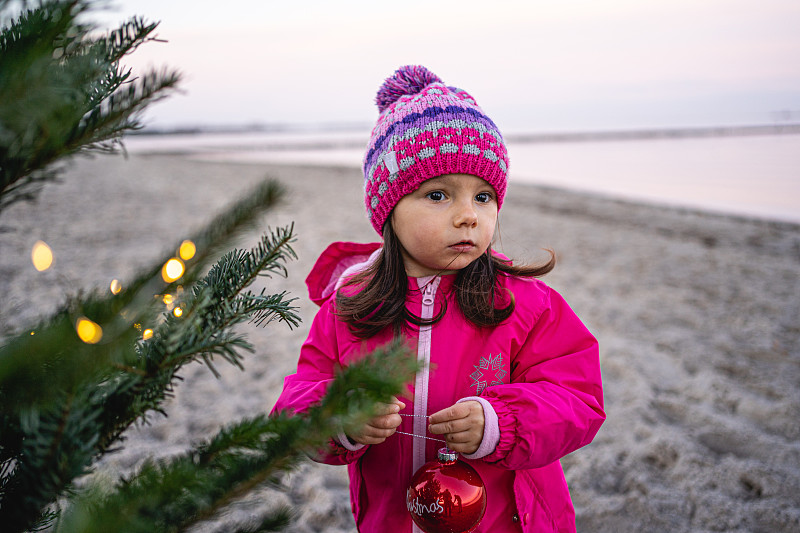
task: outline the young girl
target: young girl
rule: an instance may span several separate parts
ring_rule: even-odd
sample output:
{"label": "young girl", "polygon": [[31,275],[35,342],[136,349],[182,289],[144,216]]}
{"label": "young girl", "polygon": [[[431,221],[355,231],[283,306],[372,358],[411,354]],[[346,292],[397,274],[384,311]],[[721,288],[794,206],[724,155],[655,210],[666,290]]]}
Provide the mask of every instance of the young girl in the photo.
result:
{"label": "young girl", "polygon": [[590,442],[605,419],[597,342],[557,292],[535,278],[552,270],[555,260],[539,266],[517,266],[491,250],[491,244],[506,190],[508,157],[501,133],[466,91],[448,86],[422,66],[406,66],[385,81],[376,98],[380,113],[364,162],[366,208],[369,219],[383,241],[375,244],[334,243],[321,255],[307,280],[312,300],[321,306],[302,349],[296,374],[287,377],[275,410],[303,411],[321,398],[336,369],[398,336],[405,338],[423,364],[408,397],[380,407],[378,414],[357,432],[332,438],[324,463],[348,465],[352,508],[360,532],[417,532],[406,507],[406,490],[413,474],[425,463],[435,458],[442,439],[479,473],[487,489],[487,510],[476,532],[575,531],[575,515],[559,459]]}

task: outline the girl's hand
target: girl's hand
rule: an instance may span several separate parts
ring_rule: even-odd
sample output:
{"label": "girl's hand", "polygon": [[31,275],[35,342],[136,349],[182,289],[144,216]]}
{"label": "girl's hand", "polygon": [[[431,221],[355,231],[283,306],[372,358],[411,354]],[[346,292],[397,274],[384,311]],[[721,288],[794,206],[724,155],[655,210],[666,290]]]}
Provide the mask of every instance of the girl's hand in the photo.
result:
{"label": "girl's hand", "polygon": [[482,405],[478,401],[471,400],[452,405],[452,406],[433,414],[429,418],[429,431],[433,434],[440,434],[445,436],[446,443],[451,450],[466,454],[473,453],[478,450],[483,438],[485,419]]}
{"label": "girl's hand", "polygon": [[355,434],[347,436],[352,440],[358,443],[366,445],[380,444],[387,438],[396,432],[396,428],[400,426],[402,419],[398,413],[405,408],[405,404],[394,397],[393,402],[389,404],[378,403],[376,406],[376,414]]}

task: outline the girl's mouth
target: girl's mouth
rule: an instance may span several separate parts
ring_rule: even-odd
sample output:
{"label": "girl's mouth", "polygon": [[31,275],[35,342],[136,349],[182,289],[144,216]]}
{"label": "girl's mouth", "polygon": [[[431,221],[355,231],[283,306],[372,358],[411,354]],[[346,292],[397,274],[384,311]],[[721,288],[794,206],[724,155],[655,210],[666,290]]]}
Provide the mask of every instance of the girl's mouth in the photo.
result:
{"label": "girl's mouth", "polygon": [[450,248],[460,252],[465,252],[470,250],[474,248],[475,244],[473,242],[464,240],[466,241],[461,241],[450,246]]}

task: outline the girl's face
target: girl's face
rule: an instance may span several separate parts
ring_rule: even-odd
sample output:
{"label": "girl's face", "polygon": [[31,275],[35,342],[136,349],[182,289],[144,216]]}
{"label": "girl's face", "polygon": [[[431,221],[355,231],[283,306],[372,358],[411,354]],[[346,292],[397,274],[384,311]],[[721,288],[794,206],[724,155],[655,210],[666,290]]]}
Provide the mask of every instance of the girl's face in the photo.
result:
{"label": "girl's face", "polygon": [[401,250],[407,275],[414,277],[454,273],[468,265],[486,251],[494,236],[498,211],[495,190],[486,181],[475,176],[464,174],[448,174],[427,180],[415,191],[403,197],[392,210],[391,221],[393,229],[401,245]]}

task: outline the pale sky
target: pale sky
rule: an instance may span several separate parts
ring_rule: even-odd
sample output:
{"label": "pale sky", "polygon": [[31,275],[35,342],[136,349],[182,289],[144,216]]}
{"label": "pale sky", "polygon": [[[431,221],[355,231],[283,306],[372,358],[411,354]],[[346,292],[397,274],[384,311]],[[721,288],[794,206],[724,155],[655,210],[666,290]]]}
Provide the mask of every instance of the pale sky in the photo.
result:
{"label": "pale sky", "polygon": [[466,89],[504,131],[549,131],[771,123],[788,118],[800,123],[800,1],[796,0],[432,0],[382,1],[168,0],[123,0],[111,3],[116,9],[101,16],[107,27],[135,14],[162,21],[157,34],[168,43],[147,43],[124,62],[136,70],[149,66],[176,68],[185,74],[184,92],[154,106],[146,116],[147,124],[165,127],[209,124],[375,122],[374,94],[384,79],[403,64],[423,64],[449,84]]}

